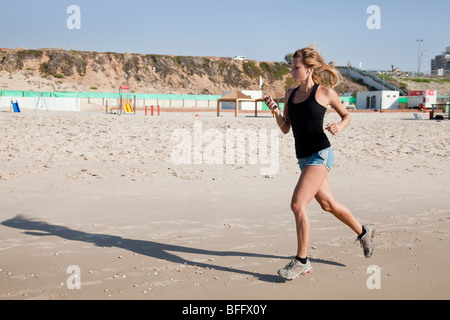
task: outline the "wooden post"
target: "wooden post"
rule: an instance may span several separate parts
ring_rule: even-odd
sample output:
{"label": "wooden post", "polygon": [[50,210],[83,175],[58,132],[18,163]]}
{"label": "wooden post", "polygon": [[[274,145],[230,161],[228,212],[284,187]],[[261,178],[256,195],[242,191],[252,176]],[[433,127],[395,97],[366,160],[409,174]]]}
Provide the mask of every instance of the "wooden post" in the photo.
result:
{"label": "wooden post", "polygon": [[119,110],[119,115],[122,115],[122,111],[123,105],[122,104],[123,100],[122,102],[123,98],[122,100],[122,95],[120,95],[120,102],[119,107],[120,105]]}
{"label": "wooden post", "polygon": [[259,102],[255,101],[255,117],[257,117],[257,103]]}
{"label": "wooden post", "polygon": [[239,105],[239,101],[237,98],[235,101],[235,117],[238,117],[239,115],[239,110],[238,112]]}
{"label": "wooden post", "polygon": [[217,117],[220,117],[220,100],[217,100]]}
{"label": "wooden post", "polygon": [[106,100],[106,116],[108,113],[108,100]]}

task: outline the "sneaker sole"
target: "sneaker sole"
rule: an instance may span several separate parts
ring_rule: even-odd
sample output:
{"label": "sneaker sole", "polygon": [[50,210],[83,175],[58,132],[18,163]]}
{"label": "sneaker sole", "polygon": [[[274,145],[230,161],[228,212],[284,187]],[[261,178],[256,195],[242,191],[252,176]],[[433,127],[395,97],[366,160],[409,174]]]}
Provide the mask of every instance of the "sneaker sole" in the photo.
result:
{"label": "sneaker sole", "polygon": [[371,235],[372,249],[369,255],[366,256],[365,254],[366,259],[367,258],[370,258],[373,254],[374,250],[373,241],[375,237],[375,234],[376,230],[374,226],[373,229],[371,231]]}

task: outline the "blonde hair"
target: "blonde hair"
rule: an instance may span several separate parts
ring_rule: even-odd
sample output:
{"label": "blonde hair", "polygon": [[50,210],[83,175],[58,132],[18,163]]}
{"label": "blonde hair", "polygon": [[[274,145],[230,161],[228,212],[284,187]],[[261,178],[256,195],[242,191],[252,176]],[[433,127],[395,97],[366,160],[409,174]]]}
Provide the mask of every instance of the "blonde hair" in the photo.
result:
{"label": "blonde hair", "polygon": [[326,63],[322,56],[317,50],[314,44],[310,45],[310,46],[296,51],[293,58],[300,58],[303,64],[308,68],[313,68],[314,70],[312,77],[314,83],[324,86],[332,88],[339,84],[341,77],[339,72],[334,68],[335,64],[332,62],[329,64]]}

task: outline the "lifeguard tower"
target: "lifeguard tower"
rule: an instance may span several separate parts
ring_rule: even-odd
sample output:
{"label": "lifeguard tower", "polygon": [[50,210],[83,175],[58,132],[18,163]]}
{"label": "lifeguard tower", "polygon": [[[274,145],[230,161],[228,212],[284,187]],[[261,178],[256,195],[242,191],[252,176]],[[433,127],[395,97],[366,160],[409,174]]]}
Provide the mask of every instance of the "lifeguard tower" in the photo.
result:
{"label": "lifeguard tower", "polygon": [[132,106],[131,92],[131,88],[128,86],[123,86],[119,87],[120,105],[122,111],[123,109],[124,114],[127,115],[135,114],[135,112]]}

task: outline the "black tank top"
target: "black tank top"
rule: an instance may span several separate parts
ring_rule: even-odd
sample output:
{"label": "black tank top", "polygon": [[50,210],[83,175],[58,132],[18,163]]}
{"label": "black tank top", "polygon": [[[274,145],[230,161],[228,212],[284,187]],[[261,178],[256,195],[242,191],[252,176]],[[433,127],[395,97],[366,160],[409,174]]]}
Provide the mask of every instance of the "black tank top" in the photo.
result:
{"label": "black tank top", "polygon": [[298,104],[294,103],[295,94],[298,89],[298,86],[292,93],[288,102],[288,114],[290,119],[295,140],[296,154],[297,158],[305,158],[319,151],[330,147],[331,145],[323,129],[323,122],[326,111],[326,108],[318,103],[315,97],[319,85],[315,84],[309,97],[304,101]]}

